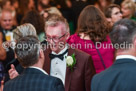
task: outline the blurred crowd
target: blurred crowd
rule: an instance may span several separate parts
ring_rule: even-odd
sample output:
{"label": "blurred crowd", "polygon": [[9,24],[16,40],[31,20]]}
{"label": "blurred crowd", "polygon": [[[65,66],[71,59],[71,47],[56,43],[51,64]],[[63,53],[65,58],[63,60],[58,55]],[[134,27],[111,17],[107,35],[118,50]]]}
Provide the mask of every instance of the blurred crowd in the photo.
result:
{"label": "blurred crowd", "polygon": [[[95,44],[96,42],[100,42],[103,44],[111,44],[111,40],[109,36],[109,34],[111,31],[112,26],[118,21],[124,18],[130,19],[136,21],[136,4],[135,0],[0,0],[0,81],[4,79],[5,82],[9,80],[10,79],[8,71],[11,69],[11,64],[15,64],[13,65],[18,69],[18,71],[17,75],[21,73],[23,69],[22,66],[18,66],[19,63],[16,58],[14,51],[14,49],[8,46],[10,45],[7,45],[13,41],[17,42],[19,38],[28,35],[36,35],[40,41],[41,43],[45,43],[46,44],[47,42],[53,40],[52,38],[49,40],[48,34],[47,36],[45,29],[46,23],[53,14],[58,15],[63,17],[67,20],[70,32],[70,37],[66,40],[69,45],[75,44],[79,44],[80,43],[82,47],[81,48],[75,47],[78,49],[89,54],[92,58],[94,67],[96,73],[99,73],[107,68],[108,68],[113,64],[115,57],[116,50],[113,48],[108,49],[102,48],[101,47],[98,51]],[[24,28],[18,27],[19,26],[24,24],[32,24],[32,26],[30,25]],[[87,44],[85,43],[90,44],[90,42],[93,46],[92,47],[87,49],[84,44]],[[7,48],[3,48],[3,43],[5,44]],[[26,31],[27,29],[33,30],[35,31]],[[95,49],[97,50],[92,50]]]}

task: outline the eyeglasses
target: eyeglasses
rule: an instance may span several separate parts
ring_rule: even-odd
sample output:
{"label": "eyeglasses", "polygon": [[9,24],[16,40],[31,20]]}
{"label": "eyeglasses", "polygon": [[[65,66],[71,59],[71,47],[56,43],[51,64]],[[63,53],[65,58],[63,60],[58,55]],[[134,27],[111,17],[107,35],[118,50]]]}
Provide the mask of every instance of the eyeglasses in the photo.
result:
{"label": "eyeglasses", "polygon": [[51,41],[52,40],[54,42],[58,42],[61,38],[65,36],[67,34],[65,34],[59,37],[52,38],[47,36],[45,38],[46,41]]}

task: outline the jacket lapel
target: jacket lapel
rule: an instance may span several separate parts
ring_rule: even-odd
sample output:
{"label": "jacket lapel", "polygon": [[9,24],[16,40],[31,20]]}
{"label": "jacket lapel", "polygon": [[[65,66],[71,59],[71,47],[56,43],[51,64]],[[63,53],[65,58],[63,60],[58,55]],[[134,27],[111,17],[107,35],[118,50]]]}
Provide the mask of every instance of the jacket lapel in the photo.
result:
{"label": "jacket lapel", "polygon": [[[69,89],[71,81],[72,73],[70,68],[68,67],[66,68],[66,72],[65,85],[65,91],[69,91]],[[71,56],[74,52],[74,50],[70,48],[69,50],[68,48],[68,56]]]}
{"label": "jacket lapel", "polygon": [[49,55],[51,52],[50,48],[49,50],[48,48],[46,51],[45,49],[44,56],[45,54],[45,59],[43,68],[50,76],[50,71],[51,61],[49,57]]}

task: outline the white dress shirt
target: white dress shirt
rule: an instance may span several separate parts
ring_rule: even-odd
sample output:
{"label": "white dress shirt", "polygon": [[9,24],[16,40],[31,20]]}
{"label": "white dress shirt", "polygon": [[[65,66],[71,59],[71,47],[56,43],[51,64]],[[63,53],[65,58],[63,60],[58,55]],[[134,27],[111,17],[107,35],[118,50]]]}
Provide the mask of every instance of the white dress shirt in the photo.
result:
{"label": "white dress shirt", "polygon": [[[66,63],[65,58],[68,54],[68,51],[65,55],[64,53],[64,59],[62,60],[58,58],[57,57],[51,60],[51,66],[50,75],[58,78],[62,80],[63,84],[65,84],[65,80],[66,70]],[[68,48],[68,46],[66,46],[62,51],[57,54],[54,52],[52,52],[52,54],[59,55],[59,54],[63,54]]]}
{"label": "white dress shirt", "polygon": [[31,66],[28,68],[34,68],[39,70],[45,74],[47,75],[49,74],[42,69],[38,67]]}
{"label": "white dress shirt", "polygon": [[132,59],[136,61],[136,57],[131,55],[120,55],[116,57],[116,60],[121,59],[127,58]]}

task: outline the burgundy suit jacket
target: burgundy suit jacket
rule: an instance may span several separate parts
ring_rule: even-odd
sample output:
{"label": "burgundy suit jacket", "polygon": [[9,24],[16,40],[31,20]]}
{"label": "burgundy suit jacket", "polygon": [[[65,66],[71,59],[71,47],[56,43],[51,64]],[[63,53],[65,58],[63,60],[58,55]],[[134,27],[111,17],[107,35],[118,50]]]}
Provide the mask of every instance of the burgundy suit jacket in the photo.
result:
{"label": "burgundy suit jacket", "polygon": [[[76,63],[74,67],[73,73],[69,67],[66,68],[65,86],[65,91],[90,91],[90,87],[91,81],[92,78],[95,73],[95,69],[93,65],[93,60],[92,62],[91,56],[86,53],[81,51],[77,49],[68,49],[68,56],[70,56],[74,53],[75,53]],[[49,57],[49,53],[51,53],[51,50],[47,49],[45,52],[45,61],[43,69],[49,74],[50,74],[50,70],[51,62]]]}

